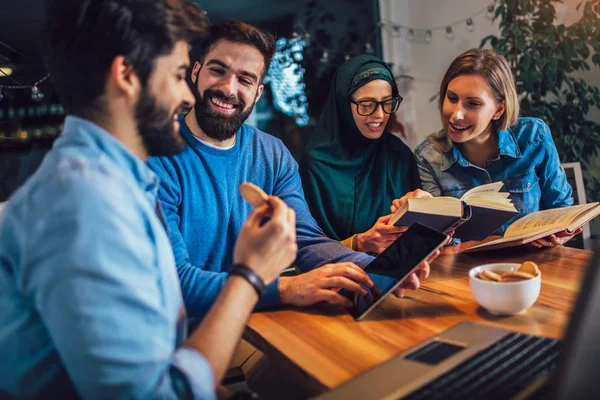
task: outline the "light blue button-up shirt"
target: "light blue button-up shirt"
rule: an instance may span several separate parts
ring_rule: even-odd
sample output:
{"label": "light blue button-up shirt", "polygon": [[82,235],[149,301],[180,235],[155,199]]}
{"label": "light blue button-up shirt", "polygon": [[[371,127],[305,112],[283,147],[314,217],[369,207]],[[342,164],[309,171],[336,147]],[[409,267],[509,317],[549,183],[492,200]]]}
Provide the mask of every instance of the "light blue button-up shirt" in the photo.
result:
{"label": "light blue button-up shirt", "polygon": [[0,218],[0,396],[72,398],[76,393],[83,398],[214,398],[213,373],[205,358],[190,348],[177,348],[181,338],[177,328],[181,320],[182,298],[171,247],[166,232],[155,212],[158,179],[152,171],[107,132],[89,121],[70,116],[66,118],[64,131],[33,176],[13,195]]}
{"label": "light blue button-up shirt", "polygon": [[430,140],[426,140],[415,149],[415,153],[422,183],[422,188],[435,196],[450,196],[459,198],[469,189],[483,184],[501,181],[505,183],[501,191],[508,191],[519,214],[505,225],[495,234],[502,234],[514,220],[535,211],[573,205],[572,189],[567,181],[565,172],[561,167],[557,151],[548,127],[542,120],[535,118],[519,118],[517,122],[506,130],[498,132],[498,155],[494,160],[489,160],[483,168],[470,163],[456,146],[452,146],[449,151],[444,152]]}

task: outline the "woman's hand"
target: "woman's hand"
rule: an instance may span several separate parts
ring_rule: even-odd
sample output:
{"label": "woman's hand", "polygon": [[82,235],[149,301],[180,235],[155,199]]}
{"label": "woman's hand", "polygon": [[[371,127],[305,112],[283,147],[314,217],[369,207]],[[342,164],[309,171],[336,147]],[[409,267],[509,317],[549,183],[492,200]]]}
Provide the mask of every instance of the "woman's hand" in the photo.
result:
{"label": "woman's hand", "polygon": [[378,219],[373,227],[366,232],[358,234],[356,239],[357,241],[357,248],[359,251],[366,252],[380,253],[384,250],[403,233],[409,228],[407,227],[398,227],[388,224],[388,223],[393,214],[389,214]]}
{"label": "woman's hand", "polygon": [[395,296],[399,297],[403,297],[406,289],[410,289],[417,290],[421,286],[421,282],[425,280],[429,277],[430,271],[430,263],[436,258],[440,255],[440,251],[438,250],[432,254],[432,255],[429,259],[421,263],[419,267],[419,271],[412,274],[397,288],[392,292]]}
{"label": "woman's hand", "polygon": [[390,208],[392,213],[394,213],[400,208],[404,205],[408,198],[427,198],[434,197],[430,193],[420,189],[416,190],[408,193],[399,199],[394,199]]}
{"label": "woman's hand", "polygon": [[578,227],[571,235],[566,235],[558,236],[553,234],[547,237],[539,239],[530,243],[537,248],[552,247],[563,244],[572,239],[576,235],[583,231],[582,227]]}

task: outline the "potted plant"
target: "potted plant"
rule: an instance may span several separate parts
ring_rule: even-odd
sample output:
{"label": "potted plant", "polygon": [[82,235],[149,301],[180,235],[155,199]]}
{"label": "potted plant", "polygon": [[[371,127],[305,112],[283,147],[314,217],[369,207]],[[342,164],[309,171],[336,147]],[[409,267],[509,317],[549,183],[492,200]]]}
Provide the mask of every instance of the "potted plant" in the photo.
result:
{"label": "potted plant", "polygon": [[600,0],[583,0],[576,8],[582,12],[581,18],[571,26],[555,23],[556,15],[555,3],[563,3],[563,0],[501,0],[496,3],[494,19],[499,21],[501,36],[489,35],[482,40],[481,48],[488,44],[507,59],[515,75],[520,101],[522,115],[541,118],[547,123],[551,130],[562,162],[580,161],[586,171],[588,199],[595,201],[600,200],[600,184],[595,176],[599,175],[594,162],[600,151],[600,124],[587,116],[591,108],[600,106],[600,89],[577,76],[577,71],[587,71],[600,66]]}

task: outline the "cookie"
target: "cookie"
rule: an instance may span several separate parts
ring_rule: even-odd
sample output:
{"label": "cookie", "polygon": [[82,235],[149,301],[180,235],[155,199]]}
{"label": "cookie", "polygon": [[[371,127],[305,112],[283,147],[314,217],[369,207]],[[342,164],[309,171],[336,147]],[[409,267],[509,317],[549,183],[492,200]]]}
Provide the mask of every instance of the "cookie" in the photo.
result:
{"label": "cookie", "polygon": [[538,265],[531,261],[526,261],[519,267],[518,271],[530,274],[534,276],[535,278],[540,271]]}
{"label": "cookie", "polygon": [[525,272],[517,271],[514,271],[510,272],[502,273],[501,278],[503,282],[519,281],[526,280],[534,278],[534,275]]}
{"label": "cookie", "polygon": [[494,272],[486,270],[482,270],[480,274],[480,276],[484,276],[490,280],[493,281],[497,282],[501,282],[502,281],[502,277],[498,274]]}
{"label": "cookie", "polygon": [[488,281],[493,282],[491,279],[481,273],[479,273],[478,276],[478,278],[484,281]]}
{"label": "cookie", "polygon": [[252,183],[248,182],[244,182],[240,185],[239,190],[243,198],[250,204],[254,207],[258,207],[264,204],[268,199],[268,195],[259,187]]}

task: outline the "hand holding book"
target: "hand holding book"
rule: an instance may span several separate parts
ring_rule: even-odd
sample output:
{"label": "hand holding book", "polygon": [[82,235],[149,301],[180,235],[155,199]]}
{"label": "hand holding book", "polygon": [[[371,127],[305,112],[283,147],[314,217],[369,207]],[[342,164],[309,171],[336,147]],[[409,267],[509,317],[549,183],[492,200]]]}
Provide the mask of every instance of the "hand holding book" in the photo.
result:
{"label": "hand holding book", "polygon": [[398,199],[393,200],[392,204],[390,208],[392,213],[396,213],[398,209],[402,208],[402,207],[406,202],[409,198],[432,198],[433,196],[428,192],[421,189],[417,189],[414,191],[410,192]]}
{"label": "hand holding book", "polygon": [[[516,221],[507,229],[503,238],[495,240],[469,248],[464,252],[472,252],[516,246],[531,243],[536,247],[541,246],[561,244],[563,240],[560,238],[565,238],[564,242],[581,231],[581,226],[600,214],[600,204],[596,202],[587,204],[545,210],[532,213]],[[554,241],[551,236],[555,237]]]}
{"label": "hand holding book", "polygon": [[414,222],[418,222],[445,233],[456,230],[456,236],[463,240],[481,240],[492,234],[518,213],[509,197],[509,193],[500,191],[503,185],[502,181],[475,187],[468,191],[459,199],[452,197],[434,197],[421,195],[422,191],[416,191],[412,193],[420,192],[419,197],[407,195],[392,204],[392,210],[398,208],[388,224],[398,226],[411,226]]}
{"label": "hand holding book", "polygon": [[584,231],[583,230],[582,227],[578,227],[572,234],[568,233],[562,233],[552,234],[544,238],[541,238],[531,242],[531,245],[538,248],[548,247],[552,247],[564,244],[570,240],[576,235]]}

